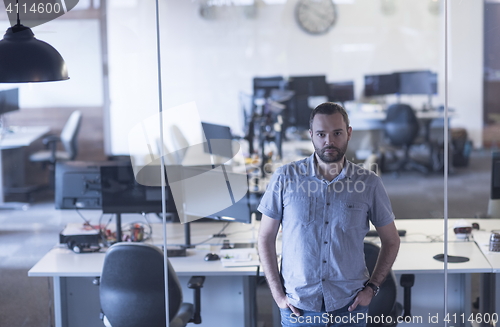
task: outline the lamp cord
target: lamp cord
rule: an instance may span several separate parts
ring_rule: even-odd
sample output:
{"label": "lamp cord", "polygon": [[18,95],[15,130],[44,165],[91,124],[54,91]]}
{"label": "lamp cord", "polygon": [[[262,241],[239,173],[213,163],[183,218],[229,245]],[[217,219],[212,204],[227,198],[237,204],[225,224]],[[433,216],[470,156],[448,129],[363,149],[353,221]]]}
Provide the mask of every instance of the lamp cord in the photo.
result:
{"label": "lamp cord", "polygon": [[17,25],[21,25],[20,22],[19,7],[19,0],[16,0],[16,4],[17,18]]}

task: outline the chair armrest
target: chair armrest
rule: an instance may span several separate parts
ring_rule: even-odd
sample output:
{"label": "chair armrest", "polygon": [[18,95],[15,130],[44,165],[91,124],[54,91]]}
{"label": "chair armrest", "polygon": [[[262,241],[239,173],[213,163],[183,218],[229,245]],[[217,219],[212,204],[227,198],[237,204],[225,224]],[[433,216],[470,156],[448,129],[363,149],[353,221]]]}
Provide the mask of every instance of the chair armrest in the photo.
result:
{"label": "chair armrest", "polygon": [[48,135],[42,139],[42,141],[44,145],[48,145],[49,143],[56,142],[60,141],[60,137],[56,135]]}
{"label": "chair armrest", "polygon": [[189,321],[195,324],[201,324],[202,321],[201,316],[201,294],[200,290],[203,286],[203,284],[205,280],[205,276],[195,276],[191,277],[188,283],[188,288],[189,288],[193,289],[194,309],[193,318]]}
{"label": "chair armrest", "polygon": [[55,135],[49,135],[42,139],[42,141],[46,148],[50,150],[51,154],[50,163],[55,164],[56,158],[56,156],[57,142],[60,141],[60,137]]}
{"label": "chair armrest", "polygon": [[205,276],[194,276],[192,277],[191,277],[188,283],[188,288],[193,289],[198,289],[202,288],[205,280]]}

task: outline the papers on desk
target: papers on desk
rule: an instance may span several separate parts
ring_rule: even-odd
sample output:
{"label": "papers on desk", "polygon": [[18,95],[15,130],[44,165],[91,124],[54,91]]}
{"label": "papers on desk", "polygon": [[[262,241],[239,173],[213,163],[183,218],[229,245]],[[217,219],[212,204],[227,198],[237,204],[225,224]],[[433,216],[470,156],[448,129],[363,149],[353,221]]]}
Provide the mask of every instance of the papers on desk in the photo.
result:
{"label": "papers on desk", "polygon": [[260,264],[256,248],[238,248],[236,249],[221,249],[220,254],[221,262],[224,267],[235,267],[252,266],[256,266],[260,265]]}

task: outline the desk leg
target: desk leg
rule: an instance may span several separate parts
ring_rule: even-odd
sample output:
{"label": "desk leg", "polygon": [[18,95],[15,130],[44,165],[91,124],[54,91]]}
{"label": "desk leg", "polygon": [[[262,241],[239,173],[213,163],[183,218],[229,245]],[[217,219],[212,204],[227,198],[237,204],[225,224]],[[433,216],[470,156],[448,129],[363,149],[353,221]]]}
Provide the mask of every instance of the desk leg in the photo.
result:
{"label": "desk leg", "polygon": [[0,148],[0,209],[17,209],[26,210],[29,208],[29,204],[25,203],[14,202],[10,202],[8,203],[4,202],[4,193],[3,188],[4,190],[3,180],[3,176],[2,151]]}
{"label": "desk leg", "polygon": [[494,296],[492,296],[492,300],[491,307],[494,311],[490,313],[495,313],[500,316],[500,274],[495,272],[494,277],[494,284],[490,290],[490,292],[493,292]]}
{"label": "desk leg", "polygon": [[62,303],[61,296],[62,298],[61,289],[61,278],[56,276],[53,279],[54,304],[54,315],[55,327],[63,327],[62,322]]}
{"label": "desk leg", "polygon": [[[487,313],[490,318],[493,313],[499,313],[499,308],[497,308],[496,304],[500,303],[498,299],[500,295],[496,289],[496,285],[500,285],[499,282],[499,274],[485,273],[486,274],[481,274],[480,285],[479,313],[481,313],[484,317]],[[481,326],[485,327],[490,325],[486,323],[482,323]]]}

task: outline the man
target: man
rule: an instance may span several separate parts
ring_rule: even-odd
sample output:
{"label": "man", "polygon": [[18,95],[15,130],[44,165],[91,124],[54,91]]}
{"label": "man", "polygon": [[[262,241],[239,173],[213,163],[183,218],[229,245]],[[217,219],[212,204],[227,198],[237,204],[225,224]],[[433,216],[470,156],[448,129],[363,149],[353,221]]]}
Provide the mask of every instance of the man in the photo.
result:
{"label": "man", "polygon": [[[275,172],[257,210],[263,214],[259,234],[259,254],[272,295],[281,312],[282,326],[365,326],[366,320],[352,318],[366,316],[369,304],[390,270],[398,252],[400,242],[389,199],[380,179],[377,175],[346,160],[345,154],[352,131],[347,113],[342,106],[332,103],[322,103],[311,112],[309,132],[316,152],[308,158],[282,166]],[[363,240],[369,228],[369,220],[377,228],[381,241],[381,249],[373,275],[369,276],[364,259]],[[278,269],[275,243],[280,224],[282,225],[282,250],[281,275]]]}

